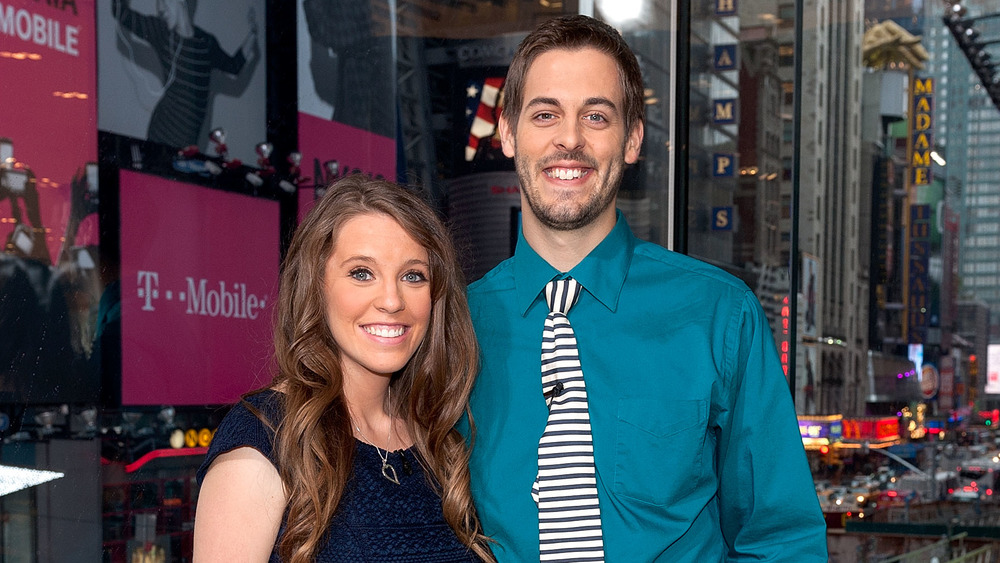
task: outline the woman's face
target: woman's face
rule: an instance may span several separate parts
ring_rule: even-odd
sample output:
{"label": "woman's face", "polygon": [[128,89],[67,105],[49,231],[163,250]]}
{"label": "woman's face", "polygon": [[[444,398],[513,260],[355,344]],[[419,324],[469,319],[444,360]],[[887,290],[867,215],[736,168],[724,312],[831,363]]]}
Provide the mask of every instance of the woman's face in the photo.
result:
{"label": "woman's face", "polygon": [[390,376],[404,367],[419,346],[427,331],[431,313],[430,269],[427,251],[410,236],[394,219],[382,214],[365,214],[350,219],[341,228],[325,267],[324,288],[328,324],[334,339],[340,348],[345,377]]}
{"label": "woman's face", "polygon": [[186,15],[186,6],[183,0],[157,0],[157,9],[159,17],[163,19],[167,25],[168,29],[175,30],[179,23]]}

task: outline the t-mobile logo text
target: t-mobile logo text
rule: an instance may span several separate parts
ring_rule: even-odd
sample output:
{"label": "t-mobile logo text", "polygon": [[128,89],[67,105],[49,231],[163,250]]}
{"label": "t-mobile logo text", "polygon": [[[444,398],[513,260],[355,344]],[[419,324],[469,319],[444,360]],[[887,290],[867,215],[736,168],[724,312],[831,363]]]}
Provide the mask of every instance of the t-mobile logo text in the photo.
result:
{"label": "t-mobile logo text", "polygon": [[[267,296],[247,292],[247,284],[238,282],[227,285],[224,280],[210,286],[207,278],[196,279],[186,276],[186,288],[176,292],[168,290],[163,292],[167,301],[173,301],[176,294],[176,300],[186,304],[185,313],[202,316],[257,320],[261,309],[266,308]],[[154,305],[161,297],[158,272],[146,271],[137,271],[137,293],[143,304],[142,311],[155,311]]]}

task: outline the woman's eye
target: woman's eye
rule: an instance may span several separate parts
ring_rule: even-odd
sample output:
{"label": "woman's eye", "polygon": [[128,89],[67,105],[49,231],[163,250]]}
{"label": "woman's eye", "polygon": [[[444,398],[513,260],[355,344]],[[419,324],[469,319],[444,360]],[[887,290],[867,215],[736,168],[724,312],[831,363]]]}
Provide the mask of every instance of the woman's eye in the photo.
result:
{"label": "woman's eye", "polygon": [[353,270],[349,274],[349,276],[356,280],[361,281],[369,281],[374,277],[371,271],[365,268],[358,268]]}
{"label": "woman's eye", "polygon": [[403,280],[410,283],[419,283],[423,282],[427,280],[427,276],[423,273],[418,271],[407,272],[403,277]]}

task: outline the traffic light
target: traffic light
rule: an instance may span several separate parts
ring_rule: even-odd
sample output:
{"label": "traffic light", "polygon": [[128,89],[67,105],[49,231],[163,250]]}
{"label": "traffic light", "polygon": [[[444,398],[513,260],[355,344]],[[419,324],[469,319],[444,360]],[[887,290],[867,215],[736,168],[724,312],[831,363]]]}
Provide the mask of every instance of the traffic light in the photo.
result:
{"label": "traffic light", "polygon": [[821,456],[822,463],[826,466],[833,466],[839,464],[839,459],[835,451],[827,444],[824,444],[819,447],[819,452]]}

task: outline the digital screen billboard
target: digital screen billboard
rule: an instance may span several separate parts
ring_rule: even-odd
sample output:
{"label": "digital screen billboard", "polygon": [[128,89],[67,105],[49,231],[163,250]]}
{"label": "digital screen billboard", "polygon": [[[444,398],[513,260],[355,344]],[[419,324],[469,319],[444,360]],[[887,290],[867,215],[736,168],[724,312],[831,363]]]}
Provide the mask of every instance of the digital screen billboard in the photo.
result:
{"label": "digital screen billboard", "polygon": [[136,139],[143,139],[173,148],[198,147],[202,153],[215,155],[217,147],[210,141],[210,132],[217,128],[225,130],[228,155],[251,164],[257,161],[255,145],[267,139],[265,0],[229,0],[225,2],[134,0],[96,0],[99,65],[99,128],[103,131]]}
{"label": "digital screen billboard", "polygon": [[94,2],[90,0],[71,2],[12,1],[0,3],[0,192],[0,335],[0,402],[23,404],[89,402],[97,399],[97,374],[90,364],[94,342],[94,315],[102,290],[98,272],[96,82]]}
{"label": "digital screen billboard", "polygon": [[232,403],[244,392],[268,383],[272,348],[272,312],[277,293],[279,262],[280,219],[278,202],[164,179],[123,170],[120,175],[122,386],[122,405],[191,405]]}

